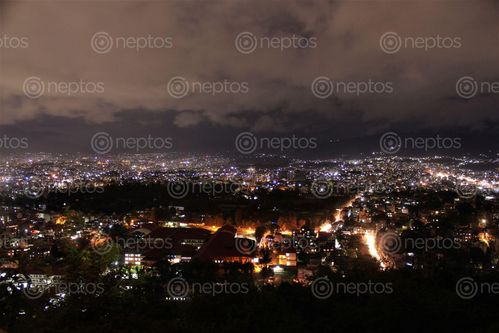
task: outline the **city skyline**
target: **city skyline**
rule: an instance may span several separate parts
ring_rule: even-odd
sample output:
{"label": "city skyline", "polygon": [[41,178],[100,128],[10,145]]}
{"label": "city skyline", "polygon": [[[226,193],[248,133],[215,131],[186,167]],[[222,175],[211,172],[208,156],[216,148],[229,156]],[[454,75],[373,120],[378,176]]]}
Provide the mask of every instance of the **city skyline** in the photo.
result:
{"label": "city skyline", "polygon": [[170,1],[144,0],[0,0],[0,333],[159,332],[419,332],[498,332],[499,274],[499,0],[239,0]]}

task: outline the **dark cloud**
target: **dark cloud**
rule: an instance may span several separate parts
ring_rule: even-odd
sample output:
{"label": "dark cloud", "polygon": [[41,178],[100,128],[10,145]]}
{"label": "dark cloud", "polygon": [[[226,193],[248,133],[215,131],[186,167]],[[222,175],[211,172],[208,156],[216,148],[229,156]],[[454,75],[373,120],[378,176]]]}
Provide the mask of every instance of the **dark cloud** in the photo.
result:
{"label": "dark cloud", "polygon": [[[499,93],[481,92],[469,100],[458,97],[455,88],[457,79],[470,75],[479,82],[499,82],[499,2],[483,1],[228,1],[206,2],[158,1],[54,2],[42,1],[0,2],[1,36],[29,38],[29,48],[0,48],[0,124],[11,130],[20,124],[37,124],[51,127],[50,131],[32,129],[39,137],[72,134],[75,138],[74,147],[88,135],[82,128],[116,128],[117,124],[155,131],[149,114],[164,115],[160,123],[171,131],[189,131],[212,139],[203,142],[207,145],[226,139],[227,133],[248,130],[258,133],[307,133],[325,137],[334,130],[334,138],[368,137],[392,129],[408,131],[470,131],[478,133],[498,128]],[[89,45],[93,34],[103,31],[113,38],[151,36],[172,37],[173,48],[135,50],[114,48],[107,54],[96,54]],[[234,44],[237,34],[248,31],[261,38],[300,36],[317,40],[317,48],[286,50],[259,48],[247,56],[238,52]],[[394,92],[378,94],[366,93],[360,95],[335,91],[328,99],[318,99],[311,93],[311,84],[318,76],[325,76],[336,82],[392,82]],[[402,37],[447,37],[459,39],[462,47],[430,50],[403,48],[395,54],[386,54],[379,47],[380,36],[387,32],[395,32]],[[23,92],[23,81],[32,76],[40,77],[44,82],[102,82],[103,93],[80,93],[70,97],[59,92],[49,92],[37,99],[28,99]],[[182,98],[174,98],[167,93],[167,83],[174,76],[181,76],[189,82],[211,83],[225,81],[248,84],[245,93],[191,93]],[[133,109],[133,121],[122,118]],[[57,127],[47,125],[47,120],[56,121]],[[143,112],[143,124],[135,117]]]}

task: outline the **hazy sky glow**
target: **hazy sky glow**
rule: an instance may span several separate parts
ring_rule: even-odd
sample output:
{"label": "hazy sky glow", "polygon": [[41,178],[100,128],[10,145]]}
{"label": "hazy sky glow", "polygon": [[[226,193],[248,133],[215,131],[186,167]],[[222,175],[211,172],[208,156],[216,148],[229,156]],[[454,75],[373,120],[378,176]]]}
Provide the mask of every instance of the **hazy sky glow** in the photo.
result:
{"label": "hazy sky glow", "polygon": [[[49,149],[58,143],[63,150],[72,145],[77,150],[83,149],[89,135],[99,129],[147,134],[164,132],[178,136],[177,148],[202,148],[202,144],[189,144],[193,133],[212,151],[228,134],[243,131],[258,133],[301,133],[331,138],[350,139],[375,135],[389,130],[412,131],[466,131],[472,133],[498,133],[499,90],[494,90],[493,83],[499,85],[499,3],[493,0],[461,1],[319,1],[167,1],[1,1],[0,12],[0,86],[1,93],[0,130],[6,133],[28,133],[36,149]],[[240,53],[235,46],[236,37],[243,32],[250,32],[260,43],[275,37],[282,42],[293,37],[308,41],[307,47],[281,49],[262,46],[247,54]],[[338,91],[342,83],[358,84],[371,81],[391,86],[390,93]],[[470,99],[462,98],[456,93],[456,84],[460,78],[468,76],[476,80],[480,90]],[[395,32],[407,44],[392,54],[382,51],[379,37],[388,32]],[[320,76],[328,77],[336,86],[328,98],[317,98],[312,92],[311,83]],[[174,98],[168,91],[168,81],[177,76],[184,78],[191,90],[183,98]],[[28,99],[22,85],[30,77],[40,78],[44,85],[43,96]],[[108,53],[100,54],[91,47],[92,37],[100,31],[115,43]],[[130,38],[126,47],[119,43],[129,37],[151,39],[155,45],[137,50]],[[230,86],[234,91],[215,93],[205,87],[216,87],[216,82]],[[68,96],[64,84],[79,83],[78,91]],[[425,46],[420,48],[411,44],[417,37],[425,39]],[[27,43],[26,47],[14,47],[15,38]],[[199,82],[206,91],[192,91]],[[445,41],[438,48],[431,44],[440,39]]]}

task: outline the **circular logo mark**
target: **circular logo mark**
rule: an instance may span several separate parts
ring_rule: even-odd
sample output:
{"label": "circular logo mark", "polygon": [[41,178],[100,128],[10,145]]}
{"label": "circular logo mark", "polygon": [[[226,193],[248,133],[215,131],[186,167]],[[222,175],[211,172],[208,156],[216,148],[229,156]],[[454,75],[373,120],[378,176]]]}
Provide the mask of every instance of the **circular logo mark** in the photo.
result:
{"label": "circular logo mark", "polygon": [[459,183],[461,184],[456,184],[456,189],[455,187],[456,192],[460,198],[466,199],[470,199],[474,197],[477,194],[478,190],[476,186],[472,184],[464,183]]}
{"label": "circular logo mark", "polygon": [[296,242],[295,240],[296,244],[295,247],[300,249],[305,252],[310,250],[319,249],[318,245],[305,238],[299,238]]}
{"label": "circular logo mark", "polygon": [[17,284],[22,287],[22,292],[27,298],[32,299],[37,299],[41,297],[44,293],[47,287],[48,286],[42,285],[33,285],[30,277],[25,275],[21,274],[18,280],[17,279]]}
{"label": "circular logo mark", "polygon": [[456,83],[456,87],[455,88],[458,95],[462,98],[466,99],[470,99],[472,98],[477,94],[478,90],[478,84],[474,78],[469,76],[464,76],[459,79]]}
{"label": "circular logo mark", "polygon": [[389,154],[394,154],[398,152],[402,146],[402,141],[400,137],[397,133],[393,132],[387,132],[382,135],[379,141],[379,145],[382,152]]}
{"label": "circular logo mark", "polygon": [[333,84],[331,80],[327,77],[323,76],[319,77],[317,77],[312,83],[311,88],[313,95],[318,98],[325,99],[332,95],[333,91]]}
{"label": "circular logo mark", "polygon": [[24,189],[23,191],[25,196],[31,199],[37,199],[41,197],[45,192],[46,187],[45,185],[40,178],[36,177],[31,177],[28,182],[27,181],[24,185]]}
{"label": "circular logo mark", "polygon": [[400,49],[402,45],[402,41],[400,36],[397,33],[393,32],[386,32],[380,37],[379,44],[382,51],[388,54],[392,54],[397,53]]}
{"label": "circular logo mark", "polygon": [[109,52],[112,48],[113,46],[113,40],[109,35],[108,33],[104,32],[96,32],[91,39],[91,47],[93,51],[99,54],[105,54]]}
{"label": "circular logo mark", "polygon": [[176,277],[168,281],[166,288],[166,290],[168,294],[171,298],[184,298],[188,295],[189,291],[189,286],[186,280],[180,277]]}
{"label": "circular logo mark", "polygon": [[322,277],[314,280],[311,285],[312,294],[317,298],[320,299],[325,299],[330,298],[333,292],[333,283],[326,277]]}
{"label": "circular logo mark", "polygon": [[477,295],[478,291],[478,285],[474,280],[473,278],[469,277],[464,277],[457,281],[456,286],[456,294],[461,298],[466,300],[471,299]]}
{"label": "circular logo mark", "polygon": [[189,186],[187,182],[182,180],[177,180],[173,182],[169,182],[167,185],[167,191],[170,196],[175,199],[181,199],[185,197],[186,197],[189,192]]}
{"label": "circular logo mark", "polygon": [[249,255],[253,253],[256,249],[257,245],[256,242],[250,239],[246,238],[235,238],[235,246],[237,251],[241,254],[245,255]]}
{"label": "circular logo mark", "polygon": [[333,193],[334,187],[332,183],[332,182],[325,180],[314,180],[311,185],[311,192],[316,198],[320,199],[324,199],[330,197]]}
{"label": "circular logo mark", "polygon": [[402,244],[402,243],[401,239],[399,235],[393,232],[385,232],[381,237],[379,241],[380,247],[383,253],[388,254],[392,254],[392,255],[397,253],[401,250]]}
{"label": "circular logo mark", "polygon": [[110,252],[113,247],[114,246],[113,241],[110,237],[103,235],[97,235],[99,236],[93,238],[91,241],[91,249],[99,255],[104,255]]}
{"label": "circular logo mark", "polygon": [[255,51],[257,47],[257,39],[252,32],[243,32],[238,34],[235,40],[235,46],[238,51],[243,54],[249,54]]}
{"label": "circular logo mark", "polygon": [[26,96],[31,99],[36,99],[40,97],[44,94],[45,88],[45,86],[40,77],[34,77],[34,76],[26,79],[23,84],[23,91]]}
{"label": "circular logo mark", "polygon": [[168,93],[171,97],[179,99],[185,97],[189,92],[189,85],[186,79],[185,78],[180,76],[177,76],[170,79],[167,85],[167,89]]}
{"label": "circular logo mark", "polygon": [[105,132],[99,132],[95,134],[94,134],[91,140],[90,144],[93,151],[98,154],[105,154],[112,150],[113,146],[113,140],[109,133]]}
{"label": "circular logo mark", "polygon": [[256,137],[250,132],[242,132],[236,137],[235,142],[235,146],[238,152],[242,154],[250,154],[254,152],[257,148],[258,144],[258,141]]}

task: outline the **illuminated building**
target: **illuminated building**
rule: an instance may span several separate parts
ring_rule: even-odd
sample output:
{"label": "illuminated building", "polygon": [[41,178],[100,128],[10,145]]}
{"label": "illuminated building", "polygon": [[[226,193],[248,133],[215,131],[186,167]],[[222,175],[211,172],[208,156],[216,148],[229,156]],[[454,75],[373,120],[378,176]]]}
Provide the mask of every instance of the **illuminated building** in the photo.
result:
{"label": "illuminated building", "polygon": [[217,263],[235,262],[244,263],[249,263],[253,261],[253,258],[256,252],[256,242],[252,240],[243,238],[236,238],[236,228],[230,225],[225,225],[218,230],[201,248],[196,256],[202,260],[208,260]]}
{"label": "illuminated building", "polygon": [[125,265],[141,265],[142,261],[142,255],[139,253],[125,253],[124,260]]}

